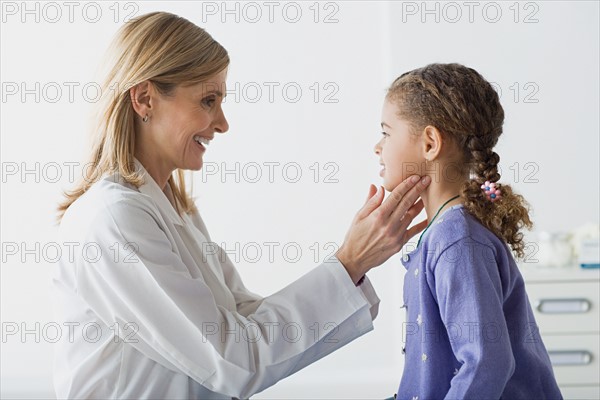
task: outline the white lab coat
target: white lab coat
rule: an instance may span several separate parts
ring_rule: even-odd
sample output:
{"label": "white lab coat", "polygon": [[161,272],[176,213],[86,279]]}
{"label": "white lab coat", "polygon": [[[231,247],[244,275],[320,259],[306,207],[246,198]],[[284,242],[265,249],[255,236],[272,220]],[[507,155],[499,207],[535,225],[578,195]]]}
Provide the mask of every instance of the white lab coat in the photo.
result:
{"label": "white lab coat", "polygon": [[172,195],[168,184],[164,193],[136,159],[136,166],[146,174],[145,184],[138,189],[124,182],[118,174],[103,179],[95,184],[68,209],[60,225],[60,240],[65,249],[55,271],[53,282],[57,323],[63,327],[63,334],[55,348],[54,382],[57,398],[123,398],[204,399],[247,398],[319,359],[373,329],[372,322],[377,313],[379,300],[368,278],[357,288],[339,261],[333,257],[272,296],[262,298],[246,290],[231,260],[211,239],[199,214],[178,216],[169,199]]}

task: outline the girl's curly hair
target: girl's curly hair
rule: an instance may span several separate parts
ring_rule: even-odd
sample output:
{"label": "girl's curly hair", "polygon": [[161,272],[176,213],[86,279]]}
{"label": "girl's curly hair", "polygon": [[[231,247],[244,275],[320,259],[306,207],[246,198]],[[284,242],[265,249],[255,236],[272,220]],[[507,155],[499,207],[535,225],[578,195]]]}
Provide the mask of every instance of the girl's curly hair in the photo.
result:
{"label": "girl's curly hair", "polygon": [[[445,138],[453,141],[463,150],[461,170],[470,172],[471,179],[463,183],[461,194],[465,209],[491,231],[510,245],[516,256],[521,259],[524,255],[525,244],[521,230],[525,227],[532,228],[532,223],[529,216],[529,206],[522,196],[515,193],[509,185],[498,183],[500,176],[498,170],[499,156],[493,149],[501,135],[504,118],[504,112],[497,93],[489,82],[473,69],[457,63],[449,64],[432,64],[404,73],[394,81],[385,98],[397,106],[399,117],[409,121],[414,131],[421,131],[428,125],[435,126]],[[481,187],[485,181],[494,182],[502,194],[501,199],[493,203],[487,199]]]}

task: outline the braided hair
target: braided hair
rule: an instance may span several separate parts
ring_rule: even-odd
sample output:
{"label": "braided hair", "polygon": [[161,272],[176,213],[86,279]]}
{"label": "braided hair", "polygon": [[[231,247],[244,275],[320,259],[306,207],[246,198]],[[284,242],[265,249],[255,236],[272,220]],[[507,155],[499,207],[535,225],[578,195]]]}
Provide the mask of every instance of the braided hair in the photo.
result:
{"label": "braided hair", "polygon": [[[523,258],[525,245],[521,231],[523,227],[532,228],[532,223],[529,216],[529,206],[522,196],[515,193],[509,185],[497,183],[501,178],[498,168],[500,157],[493,149],[501,135],[504,118],[504,112],[497,93],[489,82],[473,69],[460,64],[432,64],[404,73],[394,81],[387,94],[386,99],[398,107],[398,116],[410,123],[412,134],[418,134],[428,125],[435,126],[441,133],[444,139],[452,141],[461,149],[459,170],[470,177],[463,183],[460,194],[466,210],[497,236],[508,244],[518,258]],[[480,187],[486,181],[493,182],[502,193],[500,201],[491,202]]]}

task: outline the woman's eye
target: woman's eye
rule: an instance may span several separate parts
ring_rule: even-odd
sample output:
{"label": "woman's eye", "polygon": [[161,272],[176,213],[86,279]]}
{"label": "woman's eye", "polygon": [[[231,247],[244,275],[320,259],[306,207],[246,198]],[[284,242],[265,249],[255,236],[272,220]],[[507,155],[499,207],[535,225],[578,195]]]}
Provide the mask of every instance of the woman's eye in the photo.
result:
{"label": "woman's eye", "polygon": [[216,102],[216,98],[214,97],[208,97],[204,99],[203,98],[202,102],[206,107],[211,108],[214,104]]}
{"label": "woman's eye", "polygon": [[388,137],[390,135],[387,133],[382,131],[381,133],[384,137]]}

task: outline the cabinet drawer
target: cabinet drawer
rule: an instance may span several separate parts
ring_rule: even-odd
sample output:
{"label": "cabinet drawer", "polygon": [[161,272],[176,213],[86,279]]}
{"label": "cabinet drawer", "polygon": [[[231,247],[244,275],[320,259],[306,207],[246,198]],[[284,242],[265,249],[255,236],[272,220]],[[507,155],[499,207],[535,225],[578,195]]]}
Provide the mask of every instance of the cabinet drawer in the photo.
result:
{"label": "cabinet drawer", "polygon": [[531,305],[534,311],[535,318],[542,334],[547,333],[588,333],[600,331],[599,295],[600,283],[596,281],[591,282],[543,283],[526,283],[526,288]]}
{"label": "cabinet drawer", "polygon": [[543,340],[552,362],[555,375],[559,385],[600,385],[600,366],[598,358],[600,354],[600,335],[596,334],[594,335],[542,335]]}
{"label": "cabinet drawer", "polygon": [[563,386],[559,388],[565,400],[581,400],[600,399],[600,386]]}

